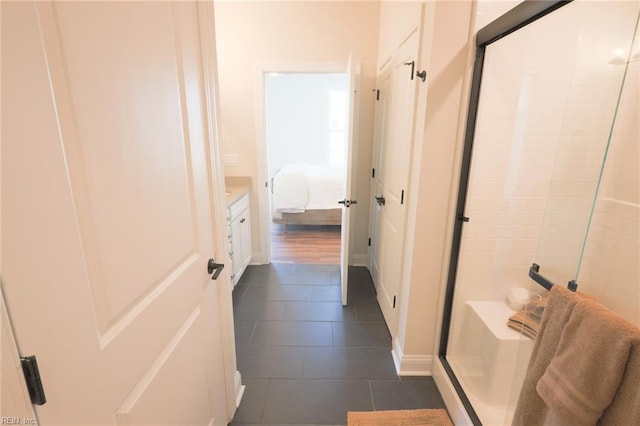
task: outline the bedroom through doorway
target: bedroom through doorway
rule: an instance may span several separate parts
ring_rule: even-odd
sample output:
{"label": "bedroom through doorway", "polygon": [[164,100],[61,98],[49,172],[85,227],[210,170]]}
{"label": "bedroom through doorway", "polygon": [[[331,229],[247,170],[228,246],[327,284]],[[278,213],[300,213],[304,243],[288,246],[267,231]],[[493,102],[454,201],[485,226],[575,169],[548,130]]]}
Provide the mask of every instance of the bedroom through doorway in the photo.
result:
{"label": "bedroom through doorway", "polygon": [[349,77],[346,73],[268,72],[264,74],[265,140],[269,194],[269,229],[271,263],[340,264],[342,206],[337,202],[345,197],[346,163],[349,95],[348,91]]}

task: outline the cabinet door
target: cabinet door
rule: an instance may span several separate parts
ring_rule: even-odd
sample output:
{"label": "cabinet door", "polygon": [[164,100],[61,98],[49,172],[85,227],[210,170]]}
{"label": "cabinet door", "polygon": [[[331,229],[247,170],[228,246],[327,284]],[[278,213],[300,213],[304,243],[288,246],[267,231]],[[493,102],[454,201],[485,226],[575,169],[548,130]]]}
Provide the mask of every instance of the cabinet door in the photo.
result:
{"label": "cabinet door", "polygon": [[239,253],[242,257],[238,257],[241,261],[242,268],[246,267],[250,263],[252,256],[252,238],[251,217],[250,208],[248,208],[241,214],[242,220],[241,227],[241,254]]}
{"label": "cabinet door", "polygon": [[242,215],[239,215],[231,221],[231,244],[232,272],[234,285],[239,279],[239,274],[243,267],[242,242],[242,228],[241,219]]}

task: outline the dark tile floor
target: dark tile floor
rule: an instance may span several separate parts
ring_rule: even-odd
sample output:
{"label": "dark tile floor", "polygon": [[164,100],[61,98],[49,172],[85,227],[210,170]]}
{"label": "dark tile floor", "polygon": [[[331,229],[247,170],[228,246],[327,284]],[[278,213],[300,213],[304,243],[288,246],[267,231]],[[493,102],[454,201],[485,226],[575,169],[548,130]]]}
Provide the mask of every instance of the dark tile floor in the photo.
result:
{"label": "dark tile floor", "polygon": [[351,267],[349,273],[348,306],[342,307],[339,266],[328,265],[271,264],[272,265],[249,266],[233,292],[238,367],[247,389],[231,425],[259,424],[264,425],[345,425],[348,411],[362,411],[425,408],[444,408],[444,404],[431,377],[398,378],[391,355],[391,338],[376,300],[374,289],[368,270],[363,267]]}

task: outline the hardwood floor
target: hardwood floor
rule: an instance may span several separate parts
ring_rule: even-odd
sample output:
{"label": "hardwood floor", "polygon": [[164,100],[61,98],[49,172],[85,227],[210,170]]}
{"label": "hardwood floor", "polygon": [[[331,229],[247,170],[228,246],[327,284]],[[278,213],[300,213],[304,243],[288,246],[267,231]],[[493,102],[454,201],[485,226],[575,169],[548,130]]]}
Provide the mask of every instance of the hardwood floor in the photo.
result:
{"label": "hardwood floor", "polygon": [[294,263],[317,264],[340,264],[340,234],[340,226],[330,225],[288,225],[286,234],[282,225],[271,224],[271,254],[273,263]]}

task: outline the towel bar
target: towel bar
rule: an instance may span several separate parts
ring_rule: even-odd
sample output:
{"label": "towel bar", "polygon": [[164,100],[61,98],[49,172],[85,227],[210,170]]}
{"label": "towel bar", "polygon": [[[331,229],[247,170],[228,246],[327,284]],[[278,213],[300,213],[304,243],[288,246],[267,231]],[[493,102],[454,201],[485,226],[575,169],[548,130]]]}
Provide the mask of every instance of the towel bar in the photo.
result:
{"label": "towel bar", "polygon": [[[539,273],[540,266],[534,262],[529,270],[529,277],[546,289],[550,291],[555,284],[551,281]],[[577,284],[576,280],[572,280],[568,282],[567,288],[571,291],[576,292],[578,284]]]}

